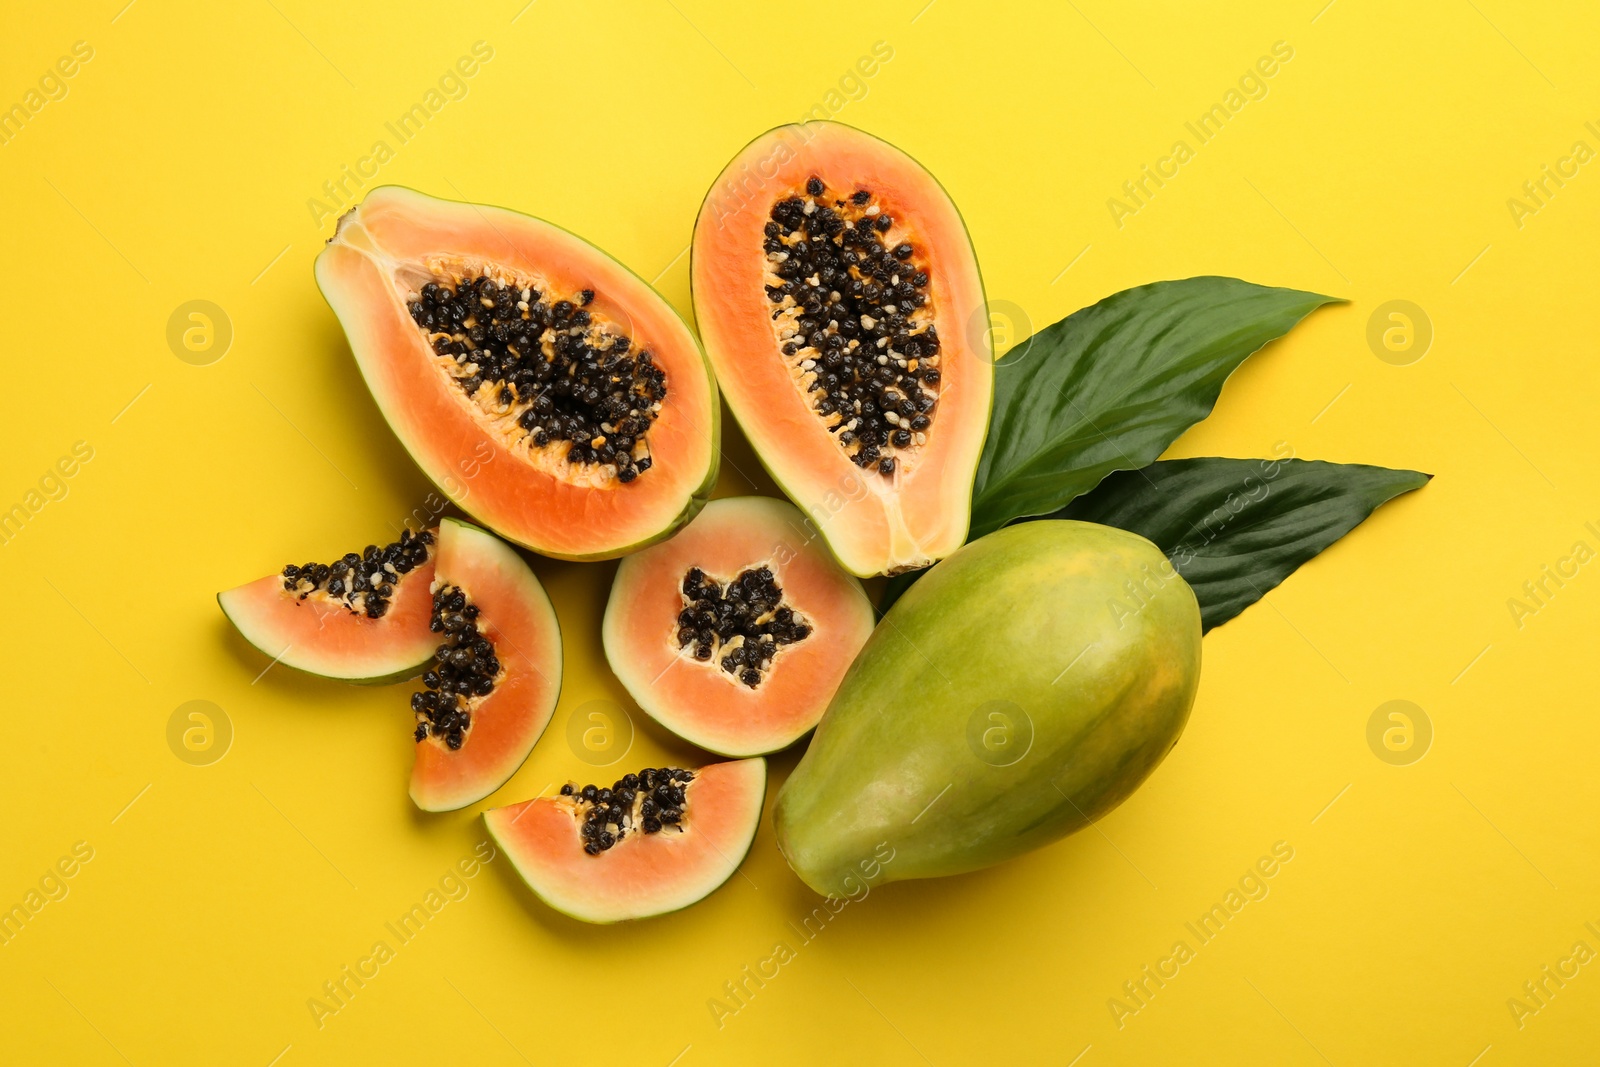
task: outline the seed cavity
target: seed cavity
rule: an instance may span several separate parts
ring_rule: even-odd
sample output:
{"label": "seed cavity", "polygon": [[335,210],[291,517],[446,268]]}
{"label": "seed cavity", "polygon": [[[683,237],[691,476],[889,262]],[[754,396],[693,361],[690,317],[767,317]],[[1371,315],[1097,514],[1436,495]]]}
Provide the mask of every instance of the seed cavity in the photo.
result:
{"label": "seed cavity", "polygon": [[[824,181],[812,175],[804,185],[805,196],[792,195],[775,202],[763,232],[768,274],[765,287],[781,348],[811,406],[855,465],[892,476],[899,457],[924,443],[895,432],[902,420],[920,421],[919,432],[932,423],[941,381],[940,343],[929,302],[929,274],[911,241],[884,238],[895,224],[869,189],[859,188],[842,198],[826,199]],[[841,430],[842,424],[855,416],[855,425]]]}
{"label": "seed cavity", "polygon": [[411,705],[418,718],[413,738],[420,743],[432,734],[452,750],[460,749],[469,730],[475,708],[492,693],[503,674],[493,643],[482,631],[479,609],[459,587],[444,585],[435,590],[430,630],[443,634],[444,642],[437,647],[433,666],[422,675],[426,690],[412,694]]}
{"label": "seed cavity", "polygon": [[693,658],[706,663],[717,657],[720,668],[754,690],[763,681],[781,647],[802,641],[812,633],[812,626],[783,601],[783,592],[769,566],[747,569],[725,585],[710,577],[700,567],[690,567],[682,582],[683,607],[677,619],[677,639],[680,650],[692,646]]}
{"label": "seed cavity", "polygon": [[626,774],[608,788],[591,784],[580,786],[573,782],[561,786],[560,795],[573,798],[581,819],[580,830],[584,851],[592,857],[614,847],[635,829],[647,834],[659,833],[669,826],[680,832],[687,809],[686,787],[695,777],[694,772],[678,768],[647,768],[635,774]]}
{"label": "seed cavity", "polygon": [[667,378],[648,349],[634,350],[634,339],[587,308],[596,296],[591,288],[549,303],[531,284],[504,282],[482,274],[438,279],[423,284],[407,306],[454,383],[498,424],[512,442],[526,440],[530,449],[546,451],[575,465],[602,468],[623,485],[632,482],[652,466],[647,436],[667,396]]}
{"label": "seed cavity", "polygon": [[296,594],[300,602],[320,590],[329,599],[340,603],[353,613],[376,619],[385,615],[396,589],[405,574],[425,563],[430,555],[435,536],[428,530],[415,533],[408,529],[402,532],[400,539],[385,546],[368,545],[361,554],[351,552],[330,564],[314,563],[286,565],[281,572],[284,591]]}

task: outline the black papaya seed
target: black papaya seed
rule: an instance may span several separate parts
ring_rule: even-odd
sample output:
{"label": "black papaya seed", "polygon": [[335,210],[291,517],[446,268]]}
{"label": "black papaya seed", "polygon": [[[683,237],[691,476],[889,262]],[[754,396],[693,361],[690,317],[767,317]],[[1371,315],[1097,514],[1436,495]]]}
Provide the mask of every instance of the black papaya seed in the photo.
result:
{"label": "black papaya seed", "polygon": [[[622,485],[632,483],[650,468],[648,462],[626,462],[617,449],[598,449],[586,444],[607,434],[602,424],[632,410],[638,424],[630,435],[642,440],[659,415],[657,405],[669,395],[666,375],[645,350],[630,358],[633,340],[586,308],[596,299],[595,289],[582,289],[571,299],[547,304],[531,286],[504,285],[485,276],[472,276],[447,284],[443,278],[424,283],[407,305],[420,328],[431,332],[434,351],[459,359],[448,375],[467,396],[491,397],[509,411],[509,423],[536,448],[544,449],[561,440],[580,443],[561,452],[571,464],[607,467]],[[550,342],[551,354],[544,352],[544,330],[552,328],[559,332]],[[604,380],[597,379],[604,353]]]}

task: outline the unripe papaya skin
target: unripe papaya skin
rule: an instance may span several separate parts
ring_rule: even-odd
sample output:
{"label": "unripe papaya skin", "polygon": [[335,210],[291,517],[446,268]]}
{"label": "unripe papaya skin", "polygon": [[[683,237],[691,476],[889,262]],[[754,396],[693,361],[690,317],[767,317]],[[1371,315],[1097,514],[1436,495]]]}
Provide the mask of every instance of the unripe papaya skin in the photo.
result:
{"label": "unripe papaya skin", "polygon": [[1156,546],[1132,533],[1091,523],[1045,520],[1010,526],[965,546],[929,571],[888,612],[859,654],[822,719],[805,755],[778,795],[775,818],[778,843],[793,870],[818,893],[843,895],[858,887],[864,871],[881,881],[943,876],[993,865],[1072,833],[1115,807],[1143,781],[1177,741],[1194,700],[1200,671],[1201,619],[1195,595]]}

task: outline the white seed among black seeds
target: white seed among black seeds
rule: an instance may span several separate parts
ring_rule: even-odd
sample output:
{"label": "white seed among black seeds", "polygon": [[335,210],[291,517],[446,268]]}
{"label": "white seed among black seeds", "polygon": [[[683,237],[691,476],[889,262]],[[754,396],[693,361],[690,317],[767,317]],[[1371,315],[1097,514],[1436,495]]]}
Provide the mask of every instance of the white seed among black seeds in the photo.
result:
{"label": "white seed among black seeds", "polygon": [[427,690],[413,694],[410,704],[418,719],[413,738],[420,743],[431,734],[442,738],[449,749],[459,750],[471,725],[470,701],[492,694],[503,670],[492,642],[481,630],[478,607],[472,604],[461,589],[444,585],[435,591],[430,630],[443,635],[444,641],[436,650],[434,664],[422,677]]}
{"label": "white seed among black seeds", "polygon": [[659,833],[669,825],[682,832],[682,821],[687,810],[686,788],[695,776],[694,772],[678,768],[648,768],[625,775],[608,788],[591,784],[581,786],[571,783],[561,786],[560,795],[574,797],[583,818],[580,828],[584,851],[592,857],[613,847],[635,829],[647,834]]}
{"label": "white seed among black seeds", "polygon": [[745,570],[725,586],[707,575],[700,567],[691,567],[682,581],[683,607],[677,619],[677,638],[680,649],[693,645],[693,657],[704,662],[717,658],[722,669],[753,689],[759,685],[781,647],[799,642],[810,635],[813,627],[783,602],[783,594],[770,567],[760,567]]}
{"label": "white seed among black seeds", "polygon": [[607,466],[621,483],[630,483],[651,467],[647,436],[667,395],[667,377],[648,350],[633,351],[633,339],[583,309],[595,299],[594,290],[584,289],[572,299],[546,303],[541,293],[478,276],[454,282],[428,282],[407,305],[414,320],[427,335],[435,353],[455,359],[453,379],[469,396],[494,398],[497,413],[536,449],[567,441],[563,455],[571,464]]}
{"label": "white seed among black seeds", "polygon": [[362,553],[349,553],[330,564],[313,563],[286,565],[281,572],[285,591],[295,593],[302,601],[320,588],[328,597],[342,601],[349,610],[376,620],[386,614],[396,586],[407,573],[426,562],[432,550],[433,536],[429,531],[414,533],[407,528],[398,540],[381,548],[369,544]]}
{"label": "white seed among black seeds", "polygon": [[[905,240],[889,248],[880,236],[893,227],[893,218],[872,202],[872,191],[858,188],[845,199],[821,200],[826,185],[814,175],[805,184],[806,197],[792,196],[779,200],[771,210],[763,245],[774,280],[764,289],[781,325],[782,352],[796,363],[807,381],[811,405],[855,464],[890,476],[896,468],[895,450],[921,443],[894,437],[897,422],[884,417],[891,410],[915,432],[928,428],[938,399],[940,341],[930,314],[920,312],[928,303],[928,271],[912,261],[917,249]],[[847,415],[857,417],[854,425],[842,430]]]}

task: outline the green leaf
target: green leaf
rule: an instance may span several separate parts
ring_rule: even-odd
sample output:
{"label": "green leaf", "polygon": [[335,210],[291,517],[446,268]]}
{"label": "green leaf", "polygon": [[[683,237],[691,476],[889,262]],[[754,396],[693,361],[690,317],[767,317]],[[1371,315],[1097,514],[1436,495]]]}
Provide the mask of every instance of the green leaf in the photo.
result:
{"label": "green leaf", "polygon": [[1051,516],[1116,526],[1143,535],[1162,549],[1194,590],[1200,603],[1204,631],[1222,625],[1278,585],[1285,577],[1362,522],[1382,503],[1426,484],[1432,476],[1415,471],[1321,461],[1201,458],[1157,462],[1141,470],[1112,473],[1093,490]]}
{"label": "green leaf", "polygon": [[996,368],[993,420],[975,480],[970,540],[1021,518],[1048,514],[1093,488],[1111,471],[1137,469],[1154,461],[1178,435],[1210,412],[1228,375],[1250,354],[1287,331],[1316,308],[1337,298],[1283,288],[1264,287],[1224,276],[1153,283],[1119,292],[1042,330],[1007,353]]}

